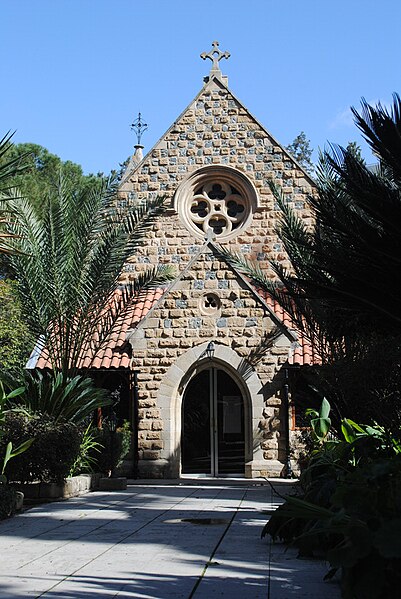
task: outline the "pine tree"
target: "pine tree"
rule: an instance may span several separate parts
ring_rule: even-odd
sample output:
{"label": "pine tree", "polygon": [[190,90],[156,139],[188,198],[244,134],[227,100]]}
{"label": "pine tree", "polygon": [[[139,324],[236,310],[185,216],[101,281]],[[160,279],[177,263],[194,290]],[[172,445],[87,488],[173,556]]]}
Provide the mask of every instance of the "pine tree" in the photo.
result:
{"label": "pine tree", "polygon": [[310,146],[310,140],[308,140],[304,131],[301,132],[294,140],[291,144],[286,147],[286,149],[305,170],[310,174],[312,174],[314,170],[314,166],[311,160],[311,158],[313,151]]}

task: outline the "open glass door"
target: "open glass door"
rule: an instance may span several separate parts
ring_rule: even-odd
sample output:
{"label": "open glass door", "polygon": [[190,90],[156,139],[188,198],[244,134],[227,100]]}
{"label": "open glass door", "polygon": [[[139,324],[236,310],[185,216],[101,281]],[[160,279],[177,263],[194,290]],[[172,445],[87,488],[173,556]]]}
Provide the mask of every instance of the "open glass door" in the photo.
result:
{"label": "open glass door", "polygon": [[242,396],[238,386],[232,378],[225,371],[213,369],[217,379],[216,392],[217,414],[217,471],[216,475],[244,475],[245,465],[245,447],[244,424],[244,404]]}
{"label": "open glass door", "polygon": [[183,474],[211,474],[211,453],[210,398],[210,370],[204,370],[194,377],[189,383],[184,395],[182,411],[182,435],[181,439],[182,469]]}
{"label": "open glass door", "polygon": [[245,465],[244,404],[242,395],[238,386],[232,378],[224,371],[215,367],[202,371],[190,381],[184,395],[182,411],[182,474],[201,474],[215,476],[243,476]]}

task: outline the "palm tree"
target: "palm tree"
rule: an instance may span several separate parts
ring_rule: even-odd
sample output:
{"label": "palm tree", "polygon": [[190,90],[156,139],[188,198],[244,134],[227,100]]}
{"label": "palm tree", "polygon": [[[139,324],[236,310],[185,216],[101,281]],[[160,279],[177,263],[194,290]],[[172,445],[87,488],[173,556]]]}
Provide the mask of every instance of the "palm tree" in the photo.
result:
{"label": "palm tree", "polygon": [[246,274],[256,287],[272,295],[284,309],[297,327],[312,343],[326,365],[318,369],[314,382],[330,396],[330,401],[337,410],[357,419],[368,418],[396,428],[401,421],[400,396],[399,354],[401,343],[401,313],[399,307],[401,278],[401,99],[395,94],[391,112],[381,105],[371,106],[362,100],[362,114],[353,109],[356,124],[363,133],[378,161],[374,168],[368,166],[349,148],[333,147],[321,155],[317,176],[317,190],[307,199],[316,219],[314,228],[306,226],[291,209],[278,187],[272,183],[271,189],[283,216],[277,231],[291,263],[291,269],[286,269],[276,261],[272,261],[269,272],[262,271],[258,265],[221,249],[224,258]]}
{"label": "palm tree", "polygon": [[172,278],[172,268],[167,266],[157,266],[137,275],[130,284],[120,285],[119,278],[124,263],[134,254],[157,217],[163,212],[165,203],[163,197],[142,203],[125,214],[116,207],[116,186],[106,182],[77,189],[61,173],[58,181],[44,196],[40,207],[36,201],[10,194],[9,206],[13,216],[7,231],[13,235],[12,246],[14,252],[9,258],[15,277],[18,281],[24,316],[32,332],[39,341],[38,349],[45,353],[53,368],[71,376],[80,368],[84,356],[89,354],[93,359],[111,332],[135,300],[148,288],[162,285]]}
{"label": "palm tree", "polygon": [[10,242],[10,233],[7,232],[6,227],[8,220],[8,212],[6,203],[10,190],[14,188],[14,177],[25,170],[24,161],[26,154],[10,158],[10,152],[13,147],[11,140],[13,133],[7,132],[0,141],[0,227],[0,254],[9,254],[11,251]]}
{"label": "palm tree", "polygon": [[380,105],[373,107],[362,101],[362,116],[353,108],[355,120],[378,159],[378,165],[373,169],[349,149],[333,147],[321,155],[317,176],[317,193],[307,198],[315,217],[315,227],[311,230],[295,215],[278,187],[272,182],[271,190],[282,212],[282,219],[277,231],[291,262],[292,270],[286,270],[279,262],[271,261],[272,273],[264,272],[255,264],[238,255],[232,256],[222,250],[225,258],[248,275],[256,286],[271,294],[287,312],[299,329],[326,353],[342,352],[348,343],[348,351],[358,346],[361,339],[377,333],[392,335],[401,333],[401,314],[399,308],[399,298],[401,283],[401,99],[395,94],[392,112]]}

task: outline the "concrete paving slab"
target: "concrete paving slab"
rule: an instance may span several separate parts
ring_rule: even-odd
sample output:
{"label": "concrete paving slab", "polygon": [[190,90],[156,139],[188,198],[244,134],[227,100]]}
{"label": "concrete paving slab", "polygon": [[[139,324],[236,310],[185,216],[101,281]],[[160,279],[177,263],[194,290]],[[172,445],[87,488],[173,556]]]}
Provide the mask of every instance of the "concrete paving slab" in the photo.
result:
{"label": "concrete paving slab", "polygon": [[0,551],[8,558],[0,563],[0,596],[5,598],[42,597],[57,599],[141,598],[148,599],[202,599],[217,597],[249,599],[288,599],[296,595],[310,599],[339,599],[339,585],[322,582],[326,567],[317,561],[297,560],[294,553],[259,537],[270,511],[281,501],[273,495],[270,487],[248,481],[197,481],[185,483],[143,481],[118,492],[96,492],[62,502],[38,506],[12,519],[0,523]]}

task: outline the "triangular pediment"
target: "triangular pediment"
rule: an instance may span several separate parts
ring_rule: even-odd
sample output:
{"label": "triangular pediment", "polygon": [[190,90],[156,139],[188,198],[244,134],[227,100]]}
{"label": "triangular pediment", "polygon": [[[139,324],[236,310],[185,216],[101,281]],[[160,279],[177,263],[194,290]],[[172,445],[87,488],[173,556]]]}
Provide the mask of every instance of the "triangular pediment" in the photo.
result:
{"label": "triangular pediment", "polygon": [[[244,105],[230,90],[220,78],[211,77],[200,91],[140,162],[130,161],[120,185],[120,192],[130,201],[134,202],[149,195],[165,194],[172,195],[178,186],[189,174],[202,167],[216,164],[230,166],[243,171],[255,179],[255,184],[261,192],[267,189],[267,180],[275,177],[282,181],[297,178],[297,188],[309,187],[314,184],[309,175],[263,125],[254,117]],[[263,169],[259,168],[263,162]]]}
{"label": "triangular pediment", "polygon": [[244,339],[250,348],[252,341],[256,344],[269,337],[274,338],[275,342],[281,337],[289,347],[297,338],[293,331],[285,326],[280,318],[241,274],[235,268],[224,260],[214,242],[207,240],[177,277],[134,330],[128,332],[127,338],[134,348],[141,349],[146,345],[146,338],[153,336],[145,332],[154,330],[154,334],[172,338],[172,346],[178,337],[185,336],[190,338],[231,339],[235,340]]}

